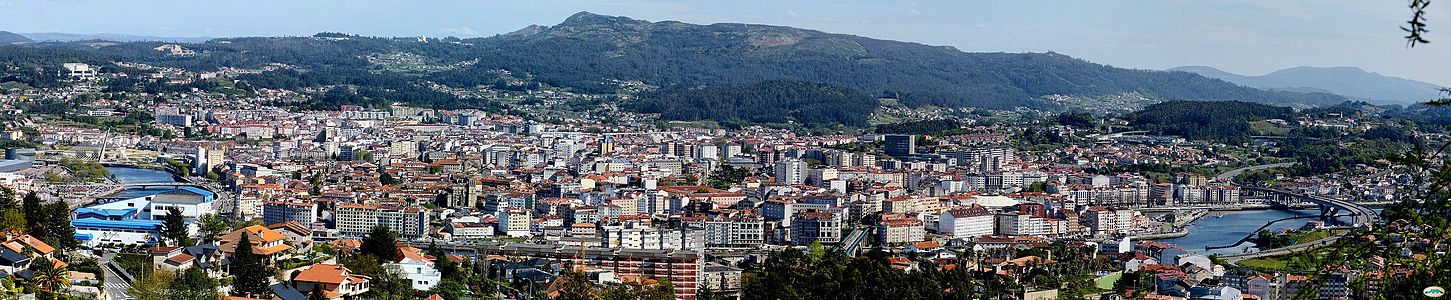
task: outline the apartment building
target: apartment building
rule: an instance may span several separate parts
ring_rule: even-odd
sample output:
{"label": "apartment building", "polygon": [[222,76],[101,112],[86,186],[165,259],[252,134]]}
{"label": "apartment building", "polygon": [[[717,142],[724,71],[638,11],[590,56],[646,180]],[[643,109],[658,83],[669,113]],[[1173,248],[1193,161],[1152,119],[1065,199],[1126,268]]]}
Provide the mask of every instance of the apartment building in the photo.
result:
{"label": "apartment building", "polygon": [[428,234],[429,219],[427,211],[423,208],[349,203],[337,204],[335,215],[335,227],[340,233],[350,236],[362,236],[367,234],[377,225],[387,226],[404,238],[415,238],[424,236]]}

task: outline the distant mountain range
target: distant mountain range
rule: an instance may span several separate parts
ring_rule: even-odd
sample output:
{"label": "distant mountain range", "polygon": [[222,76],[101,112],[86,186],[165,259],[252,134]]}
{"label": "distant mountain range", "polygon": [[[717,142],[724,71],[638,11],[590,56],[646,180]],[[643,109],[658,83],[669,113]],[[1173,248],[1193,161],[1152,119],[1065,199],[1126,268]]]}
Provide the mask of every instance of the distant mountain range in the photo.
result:
{"label": "distant mountain range", "polygon": [[1442,96],[1438,90],[1441,87],[1435,84],[1396,77],[1387,76],[1353,67],[1297,67],[1285,69],[1258,76],[1249,76],[1230,73],[1209,66],[1187,66],[1169,69],[1175,71],[1184,71],[1222,80],[1249,87],[1276,90],[1304,92],[1321,92],[1341,95],[1353,100],[1361,100],[1377,104],[1408,104],[1428,101]]}
{"label": "distant mountain range", "polygon": [[120,42],[161,42],[194,43],[204,42],[214,38],[208,37],[165,37],[123,34],[109,33],[85,34],[61,33],[45,32],[47,33],[23,33],[19,34],[38,42],[64,42],[94,40],[100,40]]}
{"label": "distant mountain range", "polygon": [[0,45],[10,44],[29,43],[34,41],[25,36],[6,31],[0,31]]}
{"label": "distant mountain range", "polygon": [[1163,100],[1240,100],[1285,105],[1332,105],[1346,99],[1330,94],[1271,91],[1248,88],[1187,73],[1115,68],[1055,53],[967,53],[951,47],[876,39],[780,26],[729,23],[700,25],[671,21],[655,22],[581,12],[554,26],[530,26],[510,34],[465,40],[483,48],[478,68],[526,70],[542,79],[566,84],[613,79],[634,79],[661,86],[693,86],[749,83],[778,79],[802,80],[852,88],[880,96],[900,98],[908,105],[972,106],[989,108],[1044,107],[1056,105],[1040,97],[1052,95],[1102,96],[1136,93]]}
{"label": "distant mountain range", "polygon": [[[975,107],[993,109],[1034,108],[1048,110],[1068,110],[1082,107],[1058,96],[1091,98],[1129,95],[1156,100],[1236,100],[1297,107],[1328,106],[1347,101],[1346,97],[1325,93],[1263,90],[1184,72],[1116,68],[1056,53],[971,53],[948,47],[877,39],[781,26],[728,23],[701,25],[670,21],[655,22],[580,12],[553,26],[533,25],[512,33],[480,38],[423,40],[412,38],[381,38],[324,32],[312,37],[258,37],[214,39],[210,42],[181,43],[201,55],[177,58],[154,49],[169,38],[125,36],[30,36],[37,41],[71,39],[147,40],[103,45],[94,43],[38,42],[0,50],[0,65],[10,53],[21,70],[73,61],[103,64],[119,60],[207,72],[222,67],[255,68],[279,62],[308,71],[282,70],[237,77],[255,87],[293,89],[343,85],[361,86],[352,92],[334,89],[315,98],[322,107],[344,104],[384,104],[396,101],[456,107],[488,106],[483,99],[460,99],[432,88],[435,84],[453,87],[504,86],[517,78],[589,93],[613,93],[622,87],[622,82],[638,81],[661,89],[657,97],[678,99],[733,96],[792,95],[800,101],[751,101],[751,105],[767,106],[741,115],[765,111],[795,112],[794,123],[859,123],[857,116],[834,115],[817,104],[859,98],[834,88],[848,88],[868,97],[895,98],[910,106]],[[384,60],[372,60],[382,54],[417,56],[419,62],[433,67],[421,72],[397,72]],[[627,106],[674,116],[700,116],[688,106],[640,104]],[[60,84],[44,74],[9,74],[35,87]]]}

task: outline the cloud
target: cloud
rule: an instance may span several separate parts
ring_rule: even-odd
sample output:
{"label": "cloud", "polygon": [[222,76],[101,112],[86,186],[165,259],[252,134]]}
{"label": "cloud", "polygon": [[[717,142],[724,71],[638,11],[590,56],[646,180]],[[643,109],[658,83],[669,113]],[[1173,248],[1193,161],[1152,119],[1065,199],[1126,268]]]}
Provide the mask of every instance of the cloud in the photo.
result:
{"label": "cloud", "polygon": [[481,33],[467,26],[461,26],[463,27],[449,28],[442,28],[440,31],[452,36],[461,37],[475,37],[482,36]]}

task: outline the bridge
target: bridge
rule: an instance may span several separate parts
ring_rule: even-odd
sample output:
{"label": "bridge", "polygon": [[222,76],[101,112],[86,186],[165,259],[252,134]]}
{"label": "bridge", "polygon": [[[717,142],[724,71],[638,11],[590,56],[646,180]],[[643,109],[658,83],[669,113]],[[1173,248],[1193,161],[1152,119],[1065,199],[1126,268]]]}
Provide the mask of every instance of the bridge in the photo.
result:
{"label": "bridge", "polygon": [[136,188],[145,189],[153,187],[193,187],[211,190],[208,187],[200,184],[191,183],[187,182],[155,182],[153,183],[130,183],[120,185],[124,188]]}
{"label": "bridge", "polygon": [[848,256],[855,257],[860,253],[862,244],[867,235],[867,232],[870,231],[870,227],[854,227],[841,241],[836,247],[836,248],[845,252]]}
{"label": "bridge", "polygon": [[[1281,189],[1263,187],[1241,186],[1242,190],[1258,196],[1265,196],[1283,200],[1295,200],[1312,203],[1319,207],[1319,217],[1326,220],[1330,220],[1342,211],[1347,212],[1351,220],[1350,225],[1371,225],[1380,222],[1380,217],[1377,212],[1368,207],[1349,201],[1321,196],[1304,194]],[[1288,201],[1280,201],[1283,203]]]}

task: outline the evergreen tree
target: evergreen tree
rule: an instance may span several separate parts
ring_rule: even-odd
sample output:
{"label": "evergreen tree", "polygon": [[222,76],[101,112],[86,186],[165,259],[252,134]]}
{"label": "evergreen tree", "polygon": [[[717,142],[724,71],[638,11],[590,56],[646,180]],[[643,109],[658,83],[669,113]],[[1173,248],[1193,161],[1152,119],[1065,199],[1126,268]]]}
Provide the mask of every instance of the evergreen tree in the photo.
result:
{"label": "evergreen tree", "polygon": [[25,231],[34,236],[39,237],[43,231],[44,223],[44,216],[42,213],[42,205],[38,196],[35,192],[32,191],[22,198],[22,213],[28,218],[28,229]]}
{"label": "evergreen tree", "polygon": [[166,209],[167,213],[163,220],[163,228],[161,233],[163,237],[172,241],[174,246],[185,247],[194,245],[188,233],[184,218],[179,208],[173,206]]}
{"label": "evergreen tree", "polygon": [[382,225],[378,225],[373,228],[368,236],[362,240],[362,243],[359,249],[360,253],[372,256],[381,262],[388,261],[392,261],[396,254],[397,248],[397,234],[388,227]]}
{"label": "evergreen tree", "polygon": [[74,238],[75,232],[70,223],[70,215],[71,211],[68,205],[63,201],[56,201],[42,206],[40,215],[45,216],[39,221],[33,221],[29,222],[30,225],[41,224],[40,235],[34,235],[51,245],[61,250],[66,250],[73,249],[79,246],[79,242]]}
{"label": "evergreen tree", "polygon": [[242,234],[231,260],[230,272],[233,277],[232,294],[239,296],[262,296],[269,295],[269,278],[273,273],[268,265],[264,264],[260,255],[255,254],[248,234]]}
{"label": "evergreen tree", "polygon": [[16,202],[14,190],[4,186],[0,186],[0,209],[11,209],[18,208],[18,203]]}
{"label": "evergreen tree", "polygon": [[441,274],[445,278],[455,278],[460,277],[462,272],[457,264],[447,258],[447,253],[435,245],[431,243],[428,252],[429,255],[434,256],[434,266]]}

